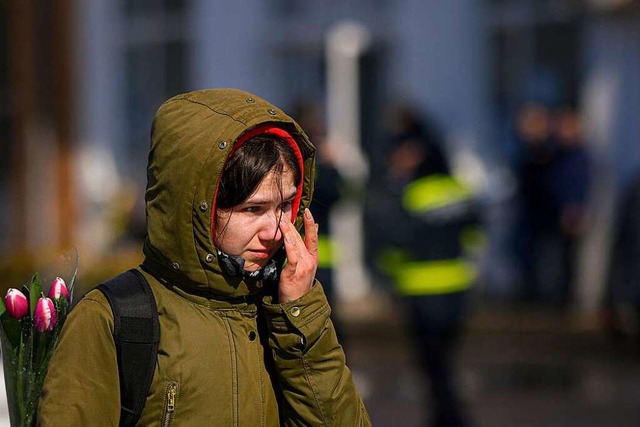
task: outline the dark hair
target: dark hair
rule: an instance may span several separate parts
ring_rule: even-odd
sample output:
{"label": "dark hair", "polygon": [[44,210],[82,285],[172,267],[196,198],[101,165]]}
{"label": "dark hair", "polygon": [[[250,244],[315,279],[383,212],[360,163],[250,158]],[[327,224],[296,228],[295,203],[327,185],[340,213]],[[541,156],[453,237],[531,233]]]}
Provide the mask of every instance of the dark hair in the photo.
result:
{"label": "dark hair", "polygon": [[287,142],[275,136],[267,135],[259,135],[249,139],[240,146],[227,161],[223,170],[215,204],[216,209],[230,209],[248,199],[255,191],[266,175],[273,170],[279,178],[286,165],[292,170],[296,187],[301,179],[301,170],[294,152]]}

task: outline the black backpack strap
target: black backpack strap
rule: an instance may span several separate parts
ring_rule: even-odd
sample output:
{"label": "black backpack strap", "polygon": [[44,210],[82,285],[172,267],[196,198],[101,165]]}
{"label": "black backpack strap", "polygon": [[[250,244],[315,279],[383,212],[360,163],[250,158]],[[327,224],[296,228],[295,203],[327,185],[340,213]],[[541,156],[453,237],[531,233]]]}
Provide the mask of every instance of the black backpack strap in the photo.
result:
{"label": "black backpack strap", "polygon": [[99,290],[103,292],[111,306],[114,318],[114,338],[118,359],[121,401],[121,409],[120,426],[135,426],[143,411],[155,371],[160,334],[160,329],[156,302],[150,287],[143,275],[137,269],[131,269],[97,286]]}

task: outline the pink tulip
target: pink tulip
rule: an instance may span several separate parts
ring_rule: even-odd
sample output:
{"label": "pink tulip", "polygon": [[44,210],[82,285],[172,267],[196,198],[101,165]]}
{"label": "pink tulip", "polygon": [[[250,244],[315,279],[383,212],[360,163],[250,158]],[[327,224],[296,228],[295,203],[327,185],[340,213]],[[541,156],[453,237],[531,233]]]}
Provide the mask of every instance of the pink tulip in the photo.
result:
{"label": "pink tulip", "polygon": [[29,311],[29,304],[27,299],[23,293],[17,289],[13,288],[9,288],[6,295],[4,299],[6,310],[9,315],[17,319],[20,319],[26,315]]}
{"label": "pink tulip", "polygon": [[57,319],[55,308],[52,300],[43,296],[38,300],[35,310],[34,315],[34,322],[35,326],[38,331],[43,332],[52,330],[55,326]]}
{"label": "pink tulip", "polygon": [[69,301],[69,294],[65,283],[63,279],[57,276],[52,283],[48,295],[52,299],[59,300],[62,295]]}

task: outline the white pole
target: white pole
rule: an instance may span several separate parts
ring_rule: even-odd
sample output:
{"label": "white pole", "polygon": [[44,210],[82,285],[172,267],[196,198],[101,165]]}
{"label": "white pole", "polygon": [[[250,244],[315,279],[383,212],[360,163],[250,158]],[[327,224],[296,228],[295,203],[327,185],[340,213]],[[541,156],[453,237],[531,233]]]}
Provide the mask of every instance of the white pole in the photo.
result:
{"label": "white pole", "polygon": [[[362,188],[367,178],[367,164],[361,151],[360,116],[360,95],[359,60],[370,44],[370,34],[361,24],[346,22],[336,25],[328,33],[326,39],[327,85],[327,125],[328,141],[339,154],[337,168],[352,187]],[[333,237],[336,241],[339,249],[339,256],[336,262],[335,277],[337,297],[345,301],[359,300],[370,293],[370,282],[367,277],[363,262],[362,237],[362,207],[358,201],[346,200],[332,212],[331,225]]]}

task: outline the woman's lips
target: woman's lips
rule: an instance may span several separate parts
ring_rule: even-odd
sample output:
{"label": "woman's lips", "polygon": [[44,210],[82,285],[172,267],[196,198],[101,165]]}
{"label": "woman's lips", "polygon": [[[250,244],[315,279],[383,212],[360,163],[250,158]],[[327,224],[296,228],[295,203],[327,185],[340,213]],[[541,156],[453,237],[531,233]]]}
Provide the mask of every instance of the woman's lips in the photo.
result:
{"label": "woman's lips", "polygon": [[254,258],[265,259],[270,257],[271,255],[270,251],[266,250],[249,250],[249,251]]}

